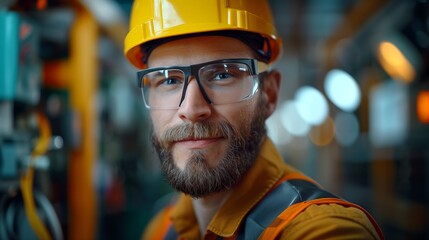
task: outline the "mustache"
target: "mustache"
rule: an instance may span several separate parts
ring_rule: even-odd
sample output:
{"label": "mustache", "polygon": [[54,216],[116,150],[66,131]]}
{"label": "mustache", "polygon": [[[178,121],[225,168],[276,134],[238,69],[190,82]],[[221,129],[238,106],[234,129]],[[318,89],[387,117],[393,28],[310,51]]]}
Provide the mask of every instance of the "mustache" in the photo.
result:
{"label": "mustache", "polygon": [[224,121],[219,122],[207,121],[191,123],[185,123],[167,129],[159,136],[159,141],[167,144],[168,145],[173,142],[189,139],[198,139],[218,137],[230,138],[234,136],[235,132],[232,126],[228,122]]}

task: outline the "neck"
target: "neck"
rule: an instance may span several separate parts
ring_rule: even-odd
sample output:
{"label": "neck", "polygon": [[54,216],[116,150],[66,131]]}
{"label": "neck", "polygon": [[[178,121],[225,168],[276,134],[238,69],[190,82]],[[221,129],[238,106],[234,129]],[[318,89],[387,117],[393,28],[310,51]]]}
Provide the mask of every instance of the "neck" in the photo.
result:
{"label": "neck", "polygon": [[229,195],[229,190],[224,192],[216,193],[205,197],[192,200],[195,211],[196,216],[200,230],[200,233],[203,237],[209,224],[217,212],[223,204],[227,199]]}

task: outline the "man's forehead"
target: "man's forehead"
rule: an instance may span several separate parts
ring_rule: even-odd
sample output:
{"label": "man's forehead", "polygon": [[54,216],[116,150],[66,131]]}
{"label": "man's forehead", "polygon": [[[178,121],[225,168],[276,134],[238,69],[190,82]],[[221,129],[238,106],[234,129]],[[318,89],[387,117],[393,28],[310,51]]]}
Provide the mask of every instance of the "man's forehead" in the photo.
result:
{"label": "man's forehead", "polygon": [[254,51],[247,45],[241,41],[232,37],[218,36],[200,36],[196,37],[189,37],[175,40],[164,43],[156,47],[151,53],[148,59],[148,67],[178,65],[188,65],[217,60],[232,58],[254,58]]}

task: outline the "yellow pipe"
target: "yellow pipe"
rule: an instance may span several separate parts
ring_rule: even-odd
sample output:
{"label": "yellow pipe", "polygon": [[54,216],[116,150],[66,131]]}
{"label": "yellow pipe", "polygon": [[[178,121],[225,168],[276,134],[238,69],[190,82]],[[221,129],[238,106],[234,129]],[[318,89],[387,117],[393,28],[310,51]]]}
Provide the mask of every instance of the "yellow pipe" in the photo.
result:
{"label": "yellow pipe", "polygon": [[50,141],[51,136],[51,132],[49,123],[44,114],[38,113],[38,122],[40,130],[40,136],[32,152],[31,157],[31,162],[29,167],[21,178],[20,181],[21,189],[24,201],[25,211],[26,215],[31,226],[35,232],[39,239],[48,240],[52,239],[49,232],[43,222],[38,215],[36,207],[33,196],[33,185],[34,171],[33,162],[35,158],[41,155],[45,154],[48,149]]}
{"label": "yellow pipe", "polygon": [[80,5],[76,3],[76,18],[71,28],[70,37],[70,78],[69,86],[71,101],[71,106],[73,110],[75,119],[72,120],[78,123],[78,127],[73,130],[77,135],[79,139],[78,146],[72,150],[69,166],[68,192],[69,206],[69,216],[68,239],[73,240],[85,240],[95,239],[96,227],[96,215],[97,210],[96,201],[96,195],[93,177],[93,169],[97,160],[98,156],[97,140],[95,135],[96,129],[96,109],[95,104],[96,92],[98,81],[98,63],[97,56],[98,28],[94,17],[84,8]]}

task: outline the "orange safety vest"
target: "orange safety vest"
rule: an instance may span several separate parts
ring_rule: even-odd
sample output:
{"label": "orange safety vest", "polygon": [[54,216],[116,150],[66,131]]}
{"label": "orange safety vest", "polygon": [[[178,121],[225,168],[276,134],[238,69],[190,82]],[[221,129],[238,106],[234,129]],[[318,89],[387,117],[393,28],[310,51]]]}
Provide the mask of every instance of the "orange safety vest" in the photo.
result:
{"label": "orange safety vest", "polygon": [[[320,188],[316,182],[309,178],[299,173],[293,173],[287,175],[280,180],[272,189],[248,214],[243,222],[243,226],[236,235],[236,239],[249,239],[245,236],[252,236],[252,239],[259,235],[259,239],[274,239],[280,235],[285,227],[290,222],[308,207],[314,204],[337,204],[349,207],[353,207],[359,209],[364,212],[375,228],[380,239],[384,239],[383,233],[378,225],[371,215],[362,207],[339,198],[328,192]],[[159,239],[177,239],[178,235],[170,221],[170,214],[173,207],[171,206],[164,212],[163,221],[158,232]]]}

